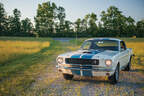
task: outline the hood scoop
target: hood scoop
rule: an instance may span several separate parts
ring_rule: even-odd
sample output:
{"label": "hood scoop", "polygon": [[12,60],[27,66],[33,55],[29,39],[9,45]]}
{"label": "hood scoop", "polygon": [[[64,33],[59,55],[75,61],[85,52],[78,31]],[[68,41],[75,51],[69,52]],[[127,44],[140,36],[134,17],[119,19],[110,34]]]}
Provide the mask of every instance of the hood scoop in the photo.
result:
{"label": "hood scoop", "polygon": [[87,53],[91,54],[93,52],[88,51],[84,51],[83,53]]}
{"label": "hood scoop", "polygon": [[85,51],[81,53],[85,53],[92,54],[97,54],[103,51],[94,50],[94,51],[89,50],[91,51]]}

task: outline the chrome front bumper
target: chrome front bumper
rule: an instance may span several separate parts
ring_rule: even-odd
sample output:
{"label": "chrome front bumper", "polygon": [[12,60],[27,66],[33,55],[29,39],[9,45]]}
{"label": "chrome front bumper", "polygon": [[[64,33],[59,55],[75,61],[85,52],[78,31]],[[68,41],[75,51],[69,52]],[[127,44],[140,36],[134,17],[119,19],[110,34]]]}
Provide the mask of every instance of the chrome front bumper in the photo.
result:
{"label": "chrome front bumper", "polygon": [[78,68],[76,67],[72,67],[60,66],[56,66],[60,72],[64,73],[65,74],[70,74],[82,76],[110,76],[114,73],[114,69],[107,67],[94,67],[90,69],[86,68],[82,68],[84,67],[82,66]]}

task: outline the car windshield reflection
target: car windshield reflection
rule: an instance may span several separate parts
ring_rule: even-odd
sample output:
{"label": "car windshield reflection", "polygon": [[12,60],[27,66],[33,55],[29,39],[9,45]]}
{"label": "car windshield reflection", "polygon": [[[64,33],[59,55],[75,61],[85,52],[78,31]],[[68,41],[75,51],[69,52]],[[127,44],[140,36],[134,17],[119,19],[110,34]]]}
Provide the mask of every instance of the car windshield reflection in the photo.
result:
{"label": "car windshield reflection", "polygon": [[85,41],[81,47],[82,50],[107,50],[118,51],[118,42],[114,40],[87,40],[89,41]]}

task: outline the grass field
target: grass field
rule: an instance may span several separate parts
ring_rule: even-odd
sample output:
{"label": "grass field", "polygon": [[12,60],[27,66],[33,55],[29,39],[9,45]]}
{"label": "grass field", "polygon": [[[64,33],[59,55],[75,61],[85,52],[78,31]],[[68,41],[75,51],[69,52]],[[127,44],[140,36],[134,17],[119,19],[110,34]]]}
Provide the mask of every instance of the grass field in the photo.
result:
{"label": "grass field", "polygon": [[[18,95],[16,96],[22,95],[27,96],[28,94],[26,93],[30,93],[30,96],[33,96],[34,92],[30,90],[30,89],[32,85],[37,79],[40,74],[45,73],[46,69],[49,73],[53,71],[51,71],[55,66],[54,62],[57,55],[66,52],[66,51],[75,50],[80,47],[81,43],[87,38],[81,38],[77,40],[77,47],[75,44],[76,40],[71,40],[69,43],[63,44],[61,42],[55,41],[49,38],[35,38],[5,37],[0,37],[0,96],[12,96]],[[133,66],[132,64],[133,69],[137,69],[138,68],[143,74],[144,62],[144,38],[135,38],[137,39],[129,38],[120,38],[127,42],[126,43],[128,48],[132,48],[135,55],[135,57],[133,57]],[[45,85],[52,83],[56,78],[52,79],[49,77],[47,77],[46,82],[41,82],[40,84],[44,86]],[[78,88],[77,92],[79,95],[79,88]],[[41,92],[37,95],[40,96]],[[69,82],[65,82],[66,84]],[[77,87],[82,87],[80,86],[79,86]]]}
{"label": "grass field", "polygon": [[46,47],[49,47],[50,43],[51,42],[46,42],[30,41],[0,41],[0,46],[1,44],[0,51],[1,54],[0,55],[1,60],[0,58],[0,64],[4,64],[4,63],[12,60],[16,58],[24,55],[36,53],[40,51],[42,49]]}

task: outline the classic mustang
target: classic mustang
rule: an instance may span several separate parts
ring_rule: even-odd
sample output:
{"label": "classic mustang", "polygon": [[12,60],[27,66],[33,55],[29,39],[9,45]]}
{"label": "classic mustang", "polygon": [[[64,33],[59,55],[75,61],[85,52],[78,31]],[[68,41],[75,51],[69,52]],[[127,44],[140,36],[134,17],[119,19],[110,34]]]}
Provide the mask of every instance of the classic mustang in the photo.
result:
{"label": "classic mustang", "polygon": [[122,69],[123,70],[129,71],[131,66],[132,50],[131,48],[127,48],[124,41],[114,38],[95,38],[93,39],[89,39],[84,42],[79,50],[73,52],[69,52],[64,54],[59,55],[56,60],[58,64],[57,67],[60,72],[62,72],[63,75],[66,80],[70,80],[72,79],[74,75],[85,76],[108,76],[109,81],[114,84],[115,84],[118,82],[119,78],[119,73]]}

